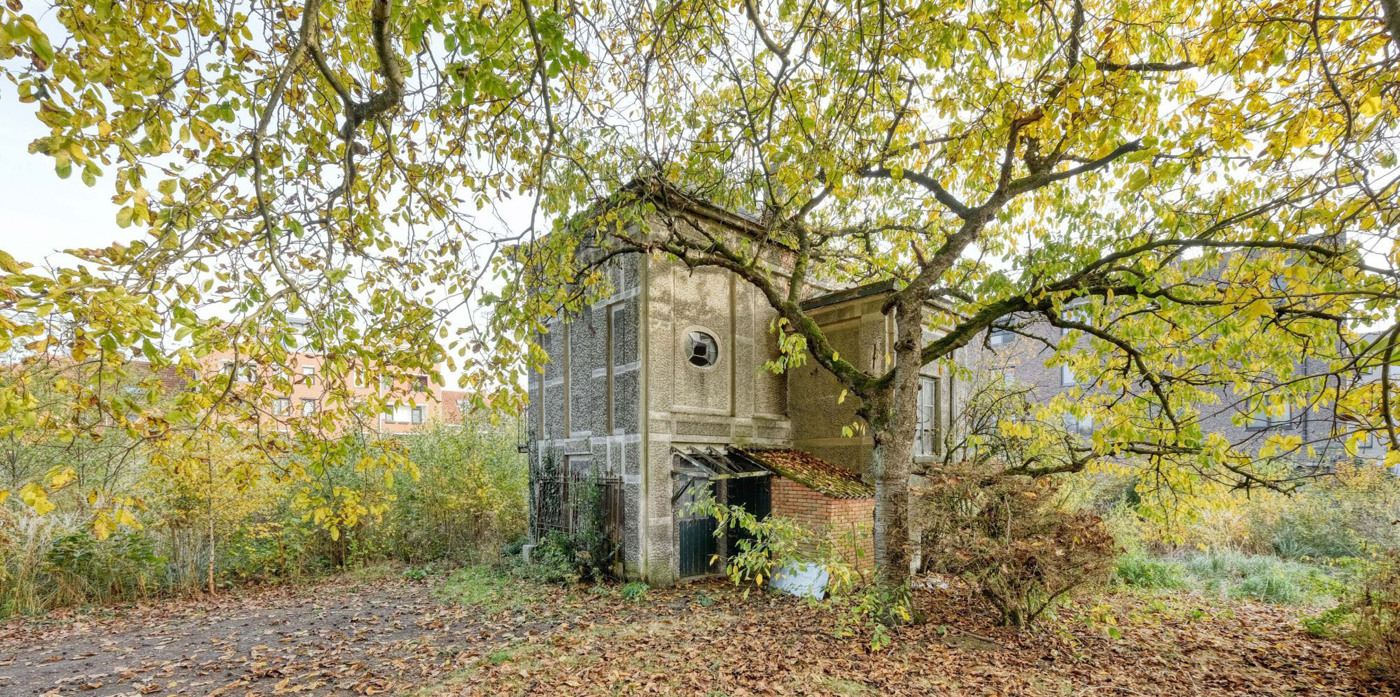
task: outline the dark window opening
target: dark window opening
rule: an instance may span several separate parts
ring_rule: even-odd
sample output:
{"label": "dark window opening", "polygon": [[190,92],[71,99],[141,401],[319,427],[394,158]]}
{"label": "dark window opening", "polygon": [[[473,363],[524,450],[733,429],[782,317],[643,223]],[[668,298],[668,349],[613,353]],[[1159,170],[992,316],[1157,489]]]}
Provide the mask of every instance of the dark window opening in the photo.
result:
{"label": "dark window opening", "polygon": [[715,365],[718,360],[718,345],[716,339],[708,333],[701,331],[691,331],[687,339],[687,359],[690,364],[699,367],[709,367]]}

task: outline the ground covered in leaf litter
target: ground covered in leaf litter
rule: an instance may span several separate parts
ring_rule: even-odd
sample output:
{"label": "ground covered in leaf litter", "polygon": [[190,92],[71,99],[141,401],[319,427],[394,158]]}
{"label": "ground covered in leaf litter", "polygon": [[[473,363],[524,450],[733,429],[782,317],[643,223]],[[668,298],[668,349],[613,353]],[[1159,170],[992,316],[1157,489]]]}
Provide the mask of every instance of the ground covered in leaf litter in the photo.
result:
{"label": "ground covered in leaf litter", "polygon": [[790,598],[755,593],[746,599],[722,584],[706,582],[624,598],[617,588],[563,590],[524,583],[475,567],[446,580],[342,577],[299,588],[278,588],[13,622],[0,626],[0,695],[257,695],[694,694],[717,695],[822,694],[847,695],[1332,695],[1389,694],[1364,676],[1353,650],[1339,641],[1311,638],[1297,626],[1303,611],[1181,595],[1153,597],[1118,594],[1067,607],[1040,630],[1020,633],[996,627],[983,605],[958,591],[921,591],[916,596],[927,623],[900,631],[886,650],[870,652],[868,637],[834,637],[839,612]]}

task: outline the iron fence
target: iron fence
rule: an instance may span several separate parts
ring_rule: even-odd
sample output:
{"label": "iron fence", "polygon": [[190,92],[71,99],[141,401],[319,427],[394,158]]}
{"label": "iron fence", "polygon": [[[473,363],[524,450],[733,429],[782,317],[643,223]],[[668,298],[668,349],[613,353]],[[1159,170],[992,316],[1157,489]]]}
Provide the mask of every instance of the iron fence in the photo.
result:
{"label": "iron fence", "polygon": [[611,550],[613,559],[622,559],[623,527],[623,491],[621,479],[616,477],[599,477],[575,474],[536,476],[532,482],[534,539],[540,540],[550,532],[558,532],[574,538],[592,525],[598,525]]}

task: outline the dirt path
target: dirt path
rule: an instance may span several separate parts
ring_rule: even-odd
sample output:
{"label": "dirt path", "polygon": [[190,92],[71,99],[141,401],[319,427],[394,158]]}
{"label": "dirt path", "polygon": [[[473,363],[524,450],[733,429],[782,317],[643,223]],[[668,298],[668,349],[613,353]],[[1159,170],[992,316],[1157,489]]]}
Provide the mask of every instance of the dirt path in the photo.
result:
{"label": "dirt path", "polygon": [[453,668],[453,659],[479,644],[487,646],[512,629],[434,598],[434,583],[395,581],[356,582],[342,578],[299,589],[267,589],[117,611],[101,616],[74,616],[46,626],[17,622],[0,628],[0,695],[37,695],[304,695],[395,694]]}

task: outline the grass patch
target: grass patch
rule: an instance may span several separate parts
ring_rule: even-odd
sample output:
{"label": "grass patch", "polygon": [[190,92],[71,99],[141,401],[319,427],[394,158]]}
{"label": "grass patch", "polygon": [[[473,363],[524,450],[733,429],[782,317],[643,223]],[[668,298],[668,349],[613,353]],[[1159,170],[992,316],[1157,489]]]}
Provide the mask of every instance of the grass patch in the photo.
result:
{"label": "grass patch", "polygon": [[1291,561],[1268,555],[1251,555],[1228,550],[1189,555],[1178,558],[1155,557],[1139,552],[1129,553],[1119,558],[1115,568],[1115,581],[1122,586],[1155,590],[1194,590],[1229,600],[1247,599],[1277,605],[1310,605],[1336,601],[1345,592],[1345,584],[1327,568],[1296,561]]}
{"label": "grass patch", "polygon": [[515,577],[500,567],[485,565],[466,566],[451,575],[437,592],[446,601],[466,606],[475,607],[489,614],[495,614],[505,610],[518,612],[528,609],[546,599],[546,590],[537,584]]}
{"label": "grass patch", "polygon": [[1183,567],[1179,562],[1153,557],[1139,553],[1130,553],[1122,556],[1117,560],[1114,571],[1116,580],[1125,586],[1158,589],[1181,589],[1187,585]]}

